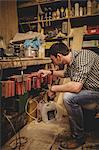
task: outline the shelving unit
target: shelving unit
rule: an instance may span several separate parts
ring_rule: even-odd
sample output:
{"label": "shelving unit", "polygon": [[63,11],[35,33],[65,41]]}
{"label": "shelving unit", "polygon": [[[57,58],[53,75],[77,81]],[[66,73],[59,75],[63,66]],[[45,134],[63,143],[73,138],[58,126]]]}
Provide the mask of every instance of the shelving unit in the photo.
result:
{"label": "shelving unit", "polygon": [[[0,93],[1,99],[0,103],[2,110],[1,114],[2,118],[0,121],[0,125],[1,129],[2,139],[1,144],[3,144],[11,138],[14,134],[12,128],[11,128],[9,123],[5,118],[3,115],[4,110],[5,111],[7,116],[11,118],[8,119],[10,119],[14,126],[16,131],[18,131],[27,124],[28,121],[27,116],[25,112],[25,106],[28,99],[31,94],[34,97],[40,95],[41,91],[41,89],[39,88],[31,88],[31,91],[26,90],[24,93],[25,94],[17,94],[16,89],[19,88],[15,85],[19,82],[20,82],[21,86],[23,83],[24,85],[25,90],[26,88],[26,82],[27,78],[25,81],[25,85],[23,82],[24,82],[23,79],[25,75],[30,74],[46,67],[51,63],[51,59],[49,58],[42,59],[38,58],[5,58],[1,60],[0,61]],[[15,82],[14,83],[14,87],[12,88],[14,89],[9,89],[9,84],[8,87],[3,85],[5,89],[5,93],[10,90],[10,94],[13,90],[14,91],[14,95],[12,96],[8,96],[6,97],[2,95],[2,91],[1,86],[2,88],[2,82],[4,83],[5,81],[6,85],[7,85],[9,81]],[[13,75],[21,77],[22,81],[19,81],[16,84],[16,81],[14,80],[12,81],[11,78]],[[21,91],[22,86],[18,89]],[[31,82],[31,87],[32,85],[32,80]],[[23,73],[23,74],[20,73],[24,72]],[[11,84],[10,87],[11,88]]]}
{"label": "shelving unit", "polygon": [[[54,0],[46,2],[42,2],[36,3],[37,2],[32,3],[30,2],[27,4],[23,4],[19,6],[18,5],[18,9],[19,19],[20,17],[19,21],[19,27],[20,25],[22,29],[22,25],[27,25],[28,30],[30,28],[28,28],[31,24],[36,26],[37,26],[37,27],[36,31],[40,31],[42,25],[41,24],[49,23],[49,20],[52,24],[52,22],[57,21],[62,21],[66,19],[67,20],[68,20],[68,16],[67,18],[62,17],[57,19],[54,18],[53,20],[51,16],[50,21],[48,17],[45,19],[43,15],[43,19],[40,18],[39,13],[39,8],[40,6],[40,11],[44,12],[45,10],[44,11],[45,6],[47,8],[51,7],[49,8],[53,7],[53,9],[56,9],[56,6],[55,5],[58,3],[60,7],[62,7],[64,3],[65,7],[68,5],[68,1],[62,0],[64,1],[56,0],[54,2]],[[21,20],[23,19],[22,15],[22,11],[28,10],[30,8],[31,10],[34,9],[38,12],[36,12],[36,17],[34,14],[34,18],[35,18],[37,19],[33,19],[31,16],[32,20],[30,21],[28,20],[27,22],[26,20],[21,22],[20,21]],[[53,3],[54,6],[52,6]],[[46,25],[43,26],[46,27]]]}
{"label": "shelving unit", "polygon": [[[99,25],[99,13],[93,14],[88,14],[86,13],[80,16],[74,16],[73,11],[74,8],[76,3],[79,3],[81,8],[82,7],[86,9],[87,5],[87,0],[82,1],[80,0],[52,0],[41,2],[33,2],[33,0],[30,2],[18,5],[19,32],[26,32],[30,31],[39,32],[43,31],[45,33],[44,34],[48,35],[51,30],[52,34],[57,28],[57,32],[53,37],[49,37],[45,39],[46,43],[49,42],[64,41],[64,39],[67,43],[69,47],[70,45],[70,41],[72,41],[73,37],[69,36],[71,27],[72,28],[79,27],[85,26],[83,25],[92,26]],[[3,76],[1,80],[7,81],[12,75],[23,75],[20,73],[26,74],[30,74],[34,72],[40,70],[38,69],[48,68],[48,66],[51,62],[51,58],[43,58],[45,59],[39,58],[16,58],[12,57],[14,58],[5,58],[1,60],[0,61],[0,75]],[[11,99],[11,104],[16,102],[17,102],[16,96],[18,98],[19,98],[17,94],[15,96],[6,98],[2,96],[1,100],[2,104],[4,101],[4,105],[9,103],[10,106],[10,101]],[[93,34],[87,35],[85,34],[83,39],[84,41],[99,40],[99,34]],[[84,49],[90,49],[95,51],[99,51],[99,45],[97,46],[89,46],[81,47]],[[62,33],[66,36],[62,37],[55,37],[60,31]],[[50,17],[47,13],[47,17],[45,17],[46,10],[49,10],[49,7],[51,12]],[[62,27],[63,29],[63,23],[66,23],[65,30],[63,33]],[[62,16],[62,11],[67,11]],[[53,11],[55,16],[53,18]],[[39,92],[40,93],[41,92],[39,88],[38,87]],[[34,91],[36,90],[32,88],[31,92],[33,89]],[[18,115],[21,112],[17,112]],[[16,121],[18,119],[14,117]],[[55,13],[58,11],[59,14]],[[37,94],[38,91],[34,92]],[[26,116],[22,119],[24,120]],[[25,99],[27,100],[27,96]],[[12,106],[13,108],[16,106]],[[5,124],[5,123],[6,122],[2,123]]]}
{"label": "shelving unit", "polygon": [[[61,14],[61,7],[63,7],[65,12],[66,7],[67,9],[68,7],[67,14],[66,13],[64,17],[54,17],[53,19],[52,15],[50,19],[51,25],[52,26],[53,26],[52,23],[55,22],[62,22],[66,21],[67,23],[68,19],[69,18],[70,18],[71,24],[72,26],[72,23],[74,27],[78,26],[87,25],[89,24],[90,26],[90,21],[91,19],[95,20],[91,23],[94,24],[92,25],[99,24],[99,19],[97,19],[99,16],[99,14],[89,14],[91,15],[84,14],[81,16],[74,16],[74,14],[71,14],[71,9],[70,7],[74,8],[75,3],[81,3],[80,6],[87,7],[86,4],[87,6],[87,0],[86,0],[82,3],[81,1],[75,1],[75,2],[71,0],[70,2],[71,6],[69,6],[69,0],[65,1],[67,0],[61,0],[63,1],[57,0],[51,0],[53,1],[43,2],[36,3],[36,2],[33,3],[31,2],[24,4],[19,5],[18,7],[19,21],[19,25],[25,25],[30,26],[34,24],[34,25],[38,26],[38,23],[41,27],[42,26],[41,23],[44,23],[49,22],[49,18],[44,19],[44,16],[41,20],[38,16],[38,6],[40,7],[40,11],[41,11],[45,12],[44,11],[45,6],[47,8],[52,7],[53,11],[50,13],[54,13],[52,12],[57,11],[57,7],[60,11]],[[20,11],[25,11],[27,8],[27,12],[29,8],[34,10],[34,8],[36,12],[36,16],[34,15],[35,18],[37,18],[33,20],[33,16],[31,21],[27,20],[23,21],[20,22],[22,12]],[[46,25],[43,26],[46,28]],[[70,13],[68,16],[68,12]],[[40,30],[39,28],[38,30]],[[78,23],[75,23],[76,22]]]}
{"label": "shelving unit", "polygon": [[[74,19],[79,20],[80,18],[80,21],[84,19],[85,19],[90,20],[91,18],[94,19],[97,17],[99,17],[99,14],[91,14],[93,15],[89,15],[77,16],[78,17],[72,16],[70,18],[72,21]],[[34,23],[33,24],[45,22],[47,21],[45,20],[40,21],[42,20],[37,21],[39,20],[37,20],[35,21],[29,21],[18,23],[21,25]],[[58,18],[60,19],[54,18],[56,19],[50,19],[51,22],[58,21],[67,21],[68,19],[68,17],[64,17],[62,18]],[[99,23],[99,20],[96,20],[95,24]],[[48,19],[47,19],[48,22],[50,20]],[[84,20],[84,21],[85,21],[86,20]]]}
{"label": "shelving unit", "polygon": [[[33,19],[29,21],[29,20],[19,22],[19,27],[20,25],[24,32],[26,27],[26,31],[33,29],[32,27],[34,26],[34,31],[38,31],[39,32],[43,29],[45,34],[49,34],[47,33],[51,31],[54,32],[55,29],[61,30],[62,32],[62,25],[64,22],[67,23],[67,27],[65,29],[68,31],[65,31],[65,37],[55,38],[56,37],[51,38],[47,38],[46,40],[47,42],[51,42],[58,41],[67,40],[67,43],[69,43],[69,40],[73,38],[68,36],[70,32],[70,28],[80,27],[85,25],[90,26],[94,26],[99,25],[99,13],[89,14],[85,14],[83,13],[80,17],[79,15],[75,16],[73,15],[75,14],[71,13],[71,9],[73,12],[73,8],[74,8],[76,3],[80,4],[79,5],[79,8],[82,7],[84,12],[84,9],[87,9],[87,4],[88,0],[83,1],[83,2],[79,0],[74,0],[76,1],[70,0],[50,0],[52,1],[36,2],[31,2],[23,4],[22,4],[18,6],[19,18],[21,18],[20,13],[21,15],[20,10],[22,11],[30,8],[31,9],[36,10],[36,14],[34,16],[35,19],[33,21]],[[48,7],[52,8],[51,17],[49,21],[49,16],[45,19],[43,15],[42,21],[39,15],[39,11],[38,11],[40,8],[40,11],[44,12],[44,8],[50,8]],[[56,12],[57,14],[57,10],[58,8],[61,14],[61,9],[63,6],[65,12],[66,8],[67,10],[67,15],[66,13],[64,17],[61,17],[61,15],[57,19],[57,16],[53,18],[53,12]],[[84,35],[84,38],[82,38],[86,41],[87,40],[99,40],[99,34],[95,34],[91,35]],[[49,23],[50,20],[50,25],[48,25]],[[97,2],[98,4],[98,1],[96,0]]]}

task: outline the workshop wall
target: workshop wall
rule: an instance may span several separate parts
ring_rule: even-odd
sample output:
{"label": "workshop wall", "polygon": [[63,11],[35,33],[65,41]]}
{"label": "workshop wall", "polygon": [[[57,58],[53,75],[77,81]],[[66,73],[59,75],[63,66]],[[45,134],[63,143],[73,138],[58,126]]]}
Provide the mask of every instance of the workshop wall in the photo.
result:
{"label": "workshop wall", "polygon": [[4,41],[5,39],[5,41],[7,45],[9,41],[18,31],[18,24],[17,13],[17,9],[16,0],[12,0],[14,1],[0,1],[0,36],[3,36]]}

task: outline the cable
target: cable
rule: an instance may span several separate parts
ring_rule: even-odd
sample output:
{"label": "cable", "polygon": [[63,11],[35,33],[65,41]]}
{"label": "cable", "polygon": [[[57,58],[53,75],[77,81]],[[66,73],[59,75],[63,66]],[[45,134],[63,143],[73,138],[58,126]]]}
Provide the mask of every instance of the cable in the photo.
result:
{"label": "cable", "polygon": [[57,131],[58,134],[54,136],[54,137],[53,141],[48,149],[51,150],[52,150],[54,143],[55,145],[56,140],[60,134],[61,132],[58,131],[58,128]]}
{"label": "cable", "polygon": [[1,73],[0,71],[0,81],[2,81],[3,73],[2,63],[0,66]]}
{"label": "cable", "polygon": [[52,143],[49,148],[49,150],[52,150],[53,146],[54,145],[57,138],[59,134],[57,135],[55,135],[55,136]]}
{"label": "cable", "polygon": [[[19,150],[20,150],[22,144],[26,143],[27,141],[28,140],[24,137],[21,137],[20,135],[20,131],[18,132],[18,136],[17,138],[17,133],[15,129],[13,124],[9,118],[4,112],[3,114],[4,116],[10,124],[13,131],[15,135],[15,139],[10,143],[10,147],[13,149],[16,149],[18,146]],[[0,78],[0,82],[2,80],[3,72],[2,64],[1,66],[0,64],[1,71],[0,75],[1,74]],[[22,82],[24,82],[23,79],[23,68],[21,72],[22,78]],[[15,140],[15,146],[12,147],[11,145]],[[23,67],[22,64],[20,56],[19,58],[21,66],[22,67]],[[26,140],[22,143],[21,140],[22,139]],[[11,60],[13,60],[12,58]]]}
{"label": "cable", "polygon": [[[53,142],[52,143],[49,148],[49,150],[53,150],[52,149],[56,141],[58,143],[62,142],[62,138],[63,140],[66,139],[64,140],[68,139],[67,140],[71,137],[69,136],[71,132],[70,131],[66,131],[64,130],[59,132],[58,128],[57,131],[58,134],[54,136]],[[58,147],[59,149],[59,145],[57,145]],[[65,136],[64,134],[65,131]],[[66,135],[67,133],[67,137]],[[69,135],[68,136],[68,134],[69,134]]]}
{"label": "cable", "polygon": [[[26,86],[24,82],[23,69],[22,61],[21,60],[20,56],[18,56],[20,62],[21,68],[22,81],[22,82],[24,85],[25,90],[26,90]],[[21,144],[20,129],[20,127],[18,132],[19,138],[19,150],[20,150]],[[25,92],[25,91],[24,90],[24,92]],[[20,125],[19,124],[19,126],[20,126]]]}
{"label": "cable", "polygon": [[6,114],[4,112],[3,114],[6,119],[7,119],[11,126],[15,135],[16,139],[15,138],[16,142],[16,147],[15,145],[14,150],[17,146],[18,141],[17,136],[17,134],[13,124]]}
{"label": "cable", "polygon": [[[14,132],[16,138],[12,141],[11,142],[10,144],[9,144],[11,148],[14,149],[19,148],[19,150],[20,150],[20,149],[22,145],[23,143],[24,145],[27,141],[27,138],[26,137],[22,137],[20,136],[20,132],[18,132],[18,136],[17,138],[17,133],[12,122],[11,121],[5,113],[3,113],[4,117],[7,119],[11,126]],[[12,145],[13,145],[14,140],[16,142],[15,146],[11,146]],[[21,139],[23,139],[24,140],[22,144]]]}
{"label": "cable", "polygon": [[[44,102],[45,102],[43,98],[38,104],[37,100],[36,100],[33,98],[29,98],[26,103],[25,107],[25,111],[28,116],[36,121],[37,121],[37,118],[33,117],[31,114],[37,110],[39,103]],[[27,109],[28,108],[28,104],[30,100],[32,100],[36,102],[37,106],[29,113]],[[46,92],[45,90],[43,93],[43,96]]]}
{"label": "cable", "polygon": [[[31,114],[36,111],[38,104],[39,103],[35,100],[29,98],[26,103],[25,107],[25,111],[28,116],[36,121],[38,119],[34,117],[31,115]],[[30,114],[27,110],[28,104],[30,100],[31,100],[35,101],[37,105],[31,113]]]}

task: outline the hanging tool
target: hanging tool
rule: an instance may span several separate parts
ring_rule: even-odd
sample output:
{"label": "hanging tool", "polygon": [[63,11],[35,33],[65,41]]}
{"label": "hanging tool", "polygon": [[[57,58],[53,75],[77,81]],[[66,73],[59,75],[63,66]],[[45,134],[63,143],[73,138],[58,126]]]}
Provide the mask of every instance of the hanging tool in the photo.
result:
{"label": "hanging tool", "polygon": [[51,26],[51,22],[52,14],[52,10],[50,6],[48,9],[48,12],[49,22],[49,26]]}
{"label": "hanging tool", "polygon": [[48,13],[48,9],[46,7],[44,8],[45,12],[45,23],[47,27],[48,25],[48,21],[47,19],[48,15],[47,17]]}
{"label": "hanging tool", "polygon": [[44,12],[42,10],[40,5],[38,5],[38,14],[40,18],[42,26],[43,28],[44,26],[44,21],[43,23],[44,17]]}

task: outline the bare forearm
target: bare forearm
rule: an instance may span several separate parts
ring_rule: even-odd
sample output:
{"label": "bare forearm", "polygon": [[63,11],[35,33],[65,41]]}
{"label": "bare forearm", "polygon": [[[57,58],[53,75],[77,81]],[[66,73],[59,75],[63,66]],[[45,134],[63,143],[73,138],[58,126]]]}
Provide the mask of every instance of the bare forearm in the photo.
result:
{"label": "bare forearm", "polygon": [[56,85],[52,86],[51,90],[54,92],[73,92],[78,93],[81,89],[83,85],[81,84],[83,83],[75,82],[72,81],[65,84],[61,85]]}
{"label": "bare forearm", "polygon": [[42,74],[42,76],[46,76],[52,74],[58,77],[62,77],[63,79],[64,75],[64,70],[58,70],[60,71],[52,70],[54,71],[50,70],[46,70],[42,69],[38,71],[38,75]]}
{"label": "bare forearm", "polygon": [[64,75],[64,70],[60,70],[58,71],[53,71],[53,75],[57,76],[58,77],[62,77],[63,79]]}

